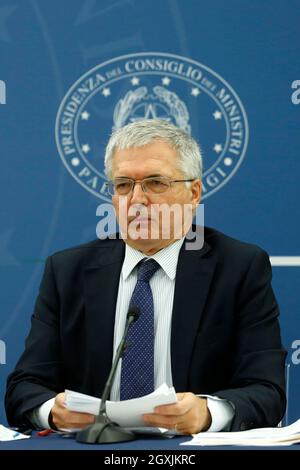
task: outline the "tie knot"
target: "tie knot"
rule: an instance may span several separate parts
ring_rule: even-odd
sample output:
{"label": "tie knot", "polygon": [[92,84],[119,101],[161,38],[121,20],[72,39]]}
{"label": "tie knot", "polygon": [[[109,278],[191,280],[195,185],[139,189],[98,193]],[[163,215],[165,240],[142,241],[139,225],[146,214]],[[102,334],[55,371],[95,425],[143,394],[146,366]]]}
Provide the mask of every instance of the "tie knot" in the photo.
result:
{"label": "tie knot", "polygon": [[138,281],[140,281],[149,282],[151,278],[159,268],[161,266],[153,259],[149,259],[151,260],[140,262],[138,266]]}

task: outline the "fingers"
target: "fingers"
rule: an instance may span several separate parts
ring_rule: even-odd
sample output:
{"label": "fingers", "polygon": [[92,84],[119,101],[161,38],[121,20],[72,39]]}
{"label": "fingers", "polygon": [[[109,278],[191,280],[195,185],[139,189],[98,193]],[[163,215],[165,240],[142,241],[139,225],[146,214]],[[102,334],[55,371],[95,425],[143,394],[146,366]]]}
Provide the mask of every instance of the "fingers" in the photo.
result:
{"label": "fingers", "polygon": [[170,429],[175,429],[179,431],[180,427],[184,421],[185,416],[191,408],[192,404],[189,395],[193,395],[188,393],[181,393],[177,395],[178,403],[167,405],[158,406],[154,409],[154,413],[144,415],[144,420],[146,424],[157,427],[162,427]]}
{"label": "fingers", "polygon": [[79,413],[66,410],[67,411],[61,412],[57,412],[53,406],[52,411],[52,416],[53,422],[58,429],[65,429],[84,428],[91,424],[95,422],[95,417],[92,415],[84,413]]}
{"label": "fingers", "polygon": [[183,393],[178,395],[177,393],[178,403],[169,405],[160,406],[155,408],[154,413],[143,415],[144,421],[147,425],[158,427],[162,427],[175,430],[183,434],[194,434],[199,432],[203,429],[207,429],[210,415],[207,406],[206,399],[198,397],[192,393]]}
{"label": "fingers", "polygon": [[154,412],[159,414],[166,415],[182,415],[186,413],[192,408],[193,404],[193,397],[196,396],[191,393],[179,393],[175,394],[177,395],[178,402],[173,404],[159,406],[154,409]]}
{"label": "fingers", "polygon": [[56,395],[55,400],[55,405],[57,405],[59,407],[64,407],[65,395],[65,393],[58,393],[60,394]]}
{"label": "fingers", "polygon": [[178,427],[178,417],[176,416],[169,416],[159,415],[154,413],[152,414],[147,414],[143,415],[143,417],[145,424],[155,427],[161,427],[169,429],[175,429],[175,427],[176,423]]}
{"label": "fingers", "polygon": [[66,409],[64,403],[65,393],[61,393],[56,396],[54,405],[51,410],[52,418],[54,425],[59,429],[63,429],[82,428],[86,427],[91,424],[95,421],[95,416],[91,414],[85,413],[74,412]]}

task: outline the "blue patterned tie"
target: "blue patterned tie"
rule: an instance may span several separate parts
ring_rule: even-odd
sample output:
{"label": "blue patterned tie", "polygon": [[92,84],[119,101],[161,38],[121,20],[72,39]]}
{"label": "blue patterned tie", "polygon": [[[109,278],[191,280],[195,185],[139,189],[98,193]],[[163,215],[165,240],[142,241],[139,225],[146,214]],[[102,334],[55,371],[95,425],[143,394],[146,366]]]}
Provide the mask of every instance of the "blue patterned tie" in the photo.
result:
{"label": "blue patterned tie", "polygon": [[160,266],[155,260],[151,259],[150,260],[141,262],[138,266],[138,279],[130,301],[130,306],[137,306],[140,310],[140,315],[137,321],[130,325],[126,340],[126,348],[122,360],[120,391],[120,400],[125,400],[140,397],[150,393],[154,391],[154,311],[152,291],[149,282],[151,278]]}

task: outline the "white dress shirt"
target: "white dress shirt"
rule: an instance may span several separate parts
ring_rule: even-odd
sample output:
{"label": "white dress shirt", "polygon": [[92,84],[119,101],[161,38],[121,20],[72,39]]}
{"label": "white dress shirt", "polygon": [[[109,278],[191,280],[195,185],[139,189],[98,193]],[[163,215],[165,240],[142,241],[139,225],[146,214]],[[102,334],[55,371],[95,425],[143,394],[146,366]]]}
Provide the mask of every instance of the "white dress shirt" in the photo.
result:
{"label": "white dress shirt", "polygon": [[[171,335],[171,320],[172,316],[176,271],[179,253],[184,239],[176,241],[150,257],[156,260],[160,267],[150,280],[150,286],[153,294],[155,339],[154,348],[154,371],[155,389],[165,382],[169,387],[173,386],[171,367],[171,355],[170,351]],[[130,300],[137,281],[137,264],[148,256],[126,244],[125,255],[120,277],[116,309],[114,336],[114,356],[120,342],[125,326]],[[228,429],[234,416],[233,406],[226,400],[214,396],[200,395],[207,397],[207,403],[212,419],[211,425],[208,431],[219,431]],[[48,420],[49,413],[54,403],[54,399],[50,399],[34,411],[33,420],[40,427],[45,428],[49,427]],[[117,369],[110,396],[110,400],[119,400],[120,394],[121,360]]]}

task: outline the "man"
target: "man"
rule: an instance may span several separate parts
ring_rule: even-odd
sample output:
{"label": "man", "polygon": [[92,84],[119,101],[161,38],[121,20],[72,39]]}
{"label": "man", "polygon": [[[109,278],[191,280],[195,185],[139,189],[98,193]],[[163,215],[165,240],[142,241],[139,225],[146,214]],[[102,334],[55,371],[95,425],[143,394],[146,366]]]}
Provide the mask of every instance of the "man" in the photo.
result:
{"label": "man", "polygon": [[[232,239],[212,229],[205,229],[203,245],[188,250],[185,238],[201,196],[201,156],[199,147],[189,135],[169,123],[159,120],[143,120],[128,125],[113,134],[107,146],[105,160],[108,183],[123,239],[99,240],[55,254],[48,259],[32,319],[32,327],[26,342],[26,348],[8,382],[6,398],[7,417],[11,425],[29,424],[37,427],[84,428],[95,420],[92,415],[68,411],[64,406],[64,389],[70,389],[96,396],[101,396],[115,353],[123,332],[129,307],[138,305],[141,315],[128,333],[127,349],[118,368],[111,392],[111,399],[127,399],[147,393],[165,382],[176,389],[178,402],[156,408],[153,413],[144,416],[145,424],[174,429],[186,435],[202,431],[241,430],[257,427],[276,426],[283,416],[285,407],[284,376],[285,352],[281,344],[278,320],[278,308],[271,287],[271,270],[267,254],[258,247]],[[161,208],[175,206],[180,214],[170,221],[167,237]]]}

